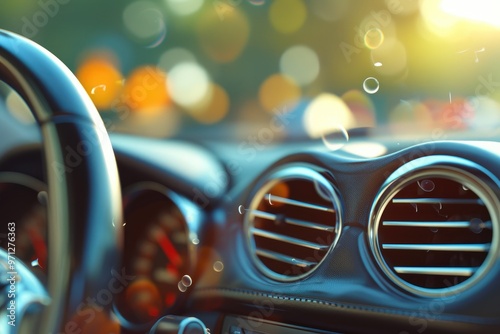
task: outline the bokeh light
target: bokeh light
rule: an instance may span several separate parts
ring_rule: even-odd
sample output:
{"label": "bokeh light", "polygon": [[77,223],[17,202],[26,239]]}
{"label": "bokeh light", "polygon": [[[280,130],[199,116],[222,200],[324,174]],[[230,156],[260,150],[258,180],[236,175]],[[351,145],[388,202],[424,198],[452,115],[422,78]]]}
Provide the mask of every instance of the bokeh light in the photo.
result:
{"label": "bokeh light", "polygon": [[441,2],[434,0],[422,0],[420,5],[421,17],[424,23],[426,28],[431,32],[437,35],[450,37],[453,33],[453,27],[457,24],[458,20],[457,18],[449,14],[444,12],[441,7]]}
{"label": "bokeh light", "polygon": [[249,3],[255,6],[261,6],[265,4],[266,2],[266,0],[248,0]]}
{"label": "bokeh light", "polygon": [[297,103],[301,96],[301,91],[300,89],[293,79],[287,76],[279,74],[274,74],[267,78],[260,87],[259,94],[259,99],[260,103],[265,110],[269,112],[274,112],[284,106],[293,106]]}
{"label": "bokeh light", "polygon": [[178,64],[184,62],[191,62],[195,63],[197,62],[196,58],[193,53],[184,48],[176,47],[177,48],[172,48],[164,52],[159,58],[158,67],[167,72],[174,68]]}
{"label": "bokeh light", "polygon": [[76,76],[91,98],[95,105],[100,110],[104,110],[112,108],[114,103],[122,89],[122,76],[117,66],[113,56],[108,53],[96,53],[88,56],[79,66],[76,72]]}
{"label": "bokeh light", "polygon": [[211,124],[216,123],[222,120],[228,113],[230,104],[229,97],[226,91],[220,86],[216,84],[211,84],[210,91],[211,93],[209,97],[202,103],[186,109],[189,114],[200,123]]}
{"label": "bokeh light", "polygon": [[387,147],[386,147],[380,143],[374,142],[365,141],[361,142],[354,142],[356,143],[351,142],[343,147],[343,150],[352,154],[365,158],[372,158],[379,157],[387,153],[388,151]]}
{"label": "bokeh light", "polygon": [[[290,111],[289,115],[303,115],[312,97],[326,92],[340,96],[354,120],[353,126],[399,129],[414,128],[427,134],[437,127],[445,132],[499,128],[500,95],[497,83],[500,75],[496,65],[500,49],[497,42],[499,22],[495,15],[500,11],[500,2],[491,0],[391,0],[356,2],[349,0],[215,0],[128,0],[124,2],[101,2],[98,15],[93,5],[81,4],[71,10],[62,10],[46,25],[45,12],[37,11],[37,5],[24,2],[6,4],[0,16],[7,29],[29,35],[60,57],[77,76],[103,117],[113,130],[154,135],[177,133],[216,123],[231,136],[245,137],[246,133],[267,124],[278,113]],[[4,98],[8,108],[16,111],[15,117],[26,124],[32,121],[21,102],[13,94]],[[298,135],[304,124],[292,118],[283,130],[283,134]],[[332,139],[350,126],[339,125],[334,135],[326,135],[325,139]],[[83,30],[77,23],[79,19],[90,22]],[[164,82],[151,90],[145,89],[154,82]],[[106,17],[103,13],[116,13],[116,18]],[[145,66],[157,74],[145,74]],[[166,122],[171,122],[179,127],[173,130]],[[165,130],[158,129],[159,124],[166,126]],[[411,126],[422,121],[423,126]]]}
{"label": "bokeh light", "polygon": [[296,45],[287,49],[282,55],[280,61],[280,69],[282,73],[292,78],[300,85],[307,85],[316,79],[320,71],[320,65],[318,57],[315,51],[308,47],[303,45]]}
{"label": "bokeh light", "polygon": [[250,32],[250,28],[247,17],[237,7],[231,7],[231,10],[224,12],[223,20],[219,16],[216,10],[205,12],[199,20],[197,30],[200,44],[206,55],[216,62],[225,63],[233,61],[240,55],[247,43]]}
{"label": "bokeh light", "polygon": [[128,32],[147,47],[152,48],[160,45],[165,40],[167,33],[167,27],[164,16],[159,6],[154,2],[146,0],[141,0],[130,3],[125,9],[123,13],[123,22]]}
{"label": "bokeh light", "polygon": [[134,281],[127,287],[125,295],[127,306],[135,313],[137,317],[143,321],[148,321],[154,319],[159,313],[163,306],[160,293],[158,287],[148,279],[142,278]]}
{"label": "bokeh light", "polygon": [[167,3],[170,9],[177,15],[181,16],[185,16],[190,15],[195,13],[200,9],[203,4],[203,0],[166,0]]}
{"label": "bokeh light", "polygon": [[170,99],[165,86],[166,78],[166,74],[158,68],[153,66],[142,66],[133,71],[126,80],[123,92],[123,99],[128,106],[133,111],[138,111],[152,113],[156,113],[161,111],[170,104]]}
{"label": "bokeh light", "polygon": [[302,0],[276,0],[272,2],[269,13],[269,16],[272,26],[279,32],[287,34],[296,32],[302,27],[307,17],[307,8]]}
{"label": "bokeh light", "polygon": [[471,117],[467,120],[470,127],[474,129],[485,129],[489,130],[498,129],[498,125],[500,124],[500,102],[490,97],[486,96],[477,96],[469,100],[469,102],[474,111],[475,117]]}
{"label": "bokeh light", "polygon": [[336,133],[356,126],[355,118],[349,108],[343,100],[337,96],[329,93],[322,93],[313,100],[307,107],[304,113],[303,120],[304,126],[307,133],[311,138],[321,138],[331,133]]}
{"label": "bokeh light", "polygon": [[182,107],[187,108],[195,108],[206,103],[211,97],[212,92],[211,91],[210,79],[205,69],[196,63],[190,62],[183,62],[176,65],[168,72],[167,85],[168,89],[173,101]]}
{"label": "bokeh light", "polygon": [[[290,194],[290,190],[288,185],[286,183],[282,182],[277,182],[277,183],[273,185],[271,189],[269,191],[268,195],[280,197],[285,198],[289,198]],[[285,203],[284,202],[276,201],[272,202],[272,196],[270,200],[268,198],[268,201],[266,205],[269,204],[269,205],[277,207],[285,205]]]}

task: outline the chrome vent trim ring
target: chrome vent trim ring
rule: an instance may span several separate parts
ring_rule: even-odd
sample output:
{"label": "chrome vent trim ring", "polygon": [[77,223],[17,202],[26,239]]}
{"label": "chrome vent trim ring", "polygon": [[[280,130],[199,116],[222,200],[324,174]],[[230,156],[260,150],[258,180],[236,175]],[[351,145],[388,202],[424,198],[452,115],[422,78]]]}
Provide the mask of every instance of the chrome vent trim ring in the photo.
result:
{"label": "chrome vent trim ring", "polygon": [[[500,182],[493,174],[480,165],[462,158],[447,156],[429,156],[408,162],[393,173],[383,185],[375,200],[370,214],[369,233],[369,242],[376,261],[384,273],[399,287],[414,294],[431,297],[455,294],[469,288],[486,274],[499,258],[500,206],[499,196]],[[432,187],[423,192],[418,189],[424,180],[443,185],[448,189],[434,192]],[[413,254],[428,253],[420,257],[426,261],[413,261]],[[415,210],[413,215],[404,213],[401,208]],[[423,235],[427,238],[423,243],[414,241]],[[415,192],[414,188],[418,190],[419,196],[403,196]],[[411,216],[415,219],[386,219]],[[428,240],[426,233],[436,235]],[[422,213],[418,215],[418,208],[422,208]],[[438,215],[433,215],[432,210],[436,210]],[[414,262],[406,266],[405,261]],[[464,195],[459,189],[459,185],[463,189]],[[458,189],[456,195],[451,192]],[[404,240],[395,242],[398,238]]]}
{"label": "chrome vent trim ring", "polygon": [[254,263],[261,272],[270,278],[280,281],[293,281],[303,278],[312,273],[331,251],[337,242],[341,231],[341,208],[339,196],[332,184],[317,168],[304,165],[287,165],[276,170],[265,176],[259,184],[246,211],[244,222],[248,248]]}

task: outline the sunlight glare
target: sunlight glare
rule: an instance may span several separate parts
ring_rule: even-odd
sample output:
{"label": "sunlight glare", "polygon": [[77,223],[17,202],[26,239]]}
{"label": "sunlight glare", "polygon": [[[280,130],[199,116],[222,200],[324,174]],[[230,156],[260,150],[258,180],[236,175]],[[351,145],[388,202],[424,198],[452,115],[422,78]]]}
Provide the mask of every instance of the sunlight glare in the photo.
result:
{"label": "sunlight glare", "polygon": [[442,0],[440,8],[445,12],[454,16],[474,21],[486,23],[494,26],[500,29],[500,20],[498,20],[498,14],[500,11],[500,2],[493,0],[477,0],[473,1],[467,0]]}

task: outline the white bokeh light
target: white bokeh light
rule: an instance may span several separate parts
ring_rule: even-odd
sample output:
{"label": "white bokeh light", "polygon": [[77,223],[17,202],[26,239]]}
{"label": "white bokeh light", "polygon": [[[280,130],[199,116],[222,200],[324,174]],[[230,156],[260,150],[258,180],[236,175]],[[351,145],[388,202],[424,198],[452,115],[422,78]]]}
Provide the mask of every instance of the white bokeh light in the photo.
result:
{"label": "white bokeh light", "polygon": [[167,32],[167,29],[164,16],[159,7],[153,2],[145,0],[133,2],[126,7],[123,13],[123,22],[127,30],[134,36],[139,39],[147,41],[154,44],[155,46],[164,40]]}
{"label": "white bokeh light", "polygon": [[158,67],[165,71],[169,71],[178,64],[184,62],[191,62],[196,63],[197,61],[195,56],[191,52],[183,48],[178,47],[167,50],[159,57]]}
{"label": "white bokeh light", "polygon": [[291,77],[300,85],[306,85],[315,80],[319,73],[320,65],[318,57],[315,51],[308,47],[303,45],[297,45],[291,47],[284,52],[280,60],[280,69],[282,73]]}
{"label": "white bokeh light", "polygon": [[166,0],[166,2],[170,9],[177,15],[181,16],[185,16],[190,15],[198,11],[201,7],[203,3],[203,0]]}
{"label": "white bokeh light", "polygon": [[203,103],[210,98],[211,90],[210,79],[205,69],[198,64],[193,62],[183,62],[174,66],[169,72],[167,76],[167,87],[173,100],[179,105],[187,108],[194,107]]}

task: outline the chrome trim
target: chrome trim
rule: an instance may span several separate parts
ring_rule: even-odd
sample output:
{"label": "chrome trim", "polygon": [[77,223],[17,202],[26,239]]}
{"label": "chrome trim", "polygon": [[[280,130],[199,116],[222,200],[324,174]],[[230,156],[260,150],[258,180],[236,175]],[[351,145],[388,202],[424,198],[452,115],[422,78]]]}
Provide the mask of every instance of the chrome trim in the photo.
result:
{"label": "chrome trim", "polygon": [[461,276],[471,276],[475,273],[478,268],[476,267],[407,267],[399,266],[394,268],[395,271],[400,274],[409,274],[426,275]]}
{"label": "chrome trim", "polygon": [[468,252],[487,252],[490,248],[490,244],[382,244],[382,249],[395,250],[405,250],[428,251],[445,251]]}
{"label": "chrome trim", "polygon": [[480,205],[484,206],[484,202],[480,199],[474,200],[476,199],[461,199],[439,198],[396,198],[392,200],[392,203],[397,204],[463,204]]}
{"label": "chrome trim", "polygon": [[[289,224],[308,228],[332,232],[334,231],[334,228],[330,226],[325,225],[297,219],[291,218],[285,218],[284,221]],[[266,212],[259,210],[252,210],[252,214],[257,217],[273,221],[277,220],[276,219],[277,215]]]}
{"label": "chrome trim", "polygon": [[323,245],[288,236],[256,228],[253,227],[249,229],[251,234],[270,239],[291,244],[312,249],[319,250],[323,250],[328,248],[328,245]]}
{"label": "chrome trim", "polygon": [[[434,221],[382,221],[383,226],[408,227],[414,227],[437,228],[471,228],[473,224],[469,221],[446,221],[442,222],[438,221],[432,222]],[[483,228],[492,229],[492,221],[487,221],[482,223],[481,227]]]}
{"label": "chrome trim", "polygon": [[[500,181],[493,173],[476,163],[462,158],[443,155],[435,155],[415,159],[403,165],[390,175],[379,191],[371,208],[368,232],[368,241],[376,262],[389,279],[399,287],[413,294],[428,297],[441,297],[458,293],[473,287],[476,282],[484,277],[500,257],[500,201],[493,188],[500,189]],[[489,251],[483,262],[467,280],[451,287],[431,289],[417,286],[404,280],[385,262],[379,242],[378,231],[383,213],[388,204],[392,201],[399,191],[411,183],[423,178],[444,178],[461,184],[477,195],[489,213],[491,221],[492,237]],[[406,203],[418,204],[413,200]],[[435,201],[436,205],[441,202]]]}
{"label": "chrome trim", "polygon": [[[337,243],[341,235],[342,221],[342,211],[341,202],[337,191],[330,182],[321,173],[322,170],[312,165],[306,164],[294,163],[279,167],[263,176],[252,193],[252,197],[244,218],[244,228],[246,235],[246,245],[254,264],[260,272],[272,279],[284,282],[289,282],[299,280],[312,274],[328,256]],[[295,261],[291,265],[304,268],[304,264],[314,263],[313,261],[317,260],[313,268],[304,273],[294,273],[290,275],[278,273],[267,267],[258,256],[257,251],[264,257],[276,256],[282,258],[287,255],[260,249],[258,250],[252,233],[254,228],[253,221],[256,217],[273,220],[275,215],[264,213],[257,209],[262,200],[280,201],[281,197],[268,194],[270,189],[275,185],[280,182],[292,181],[295,180],[303,180],[320,185],[324,193],[317,195],[322,197],[327,195],[332,204],[332,210],[327,208],[306,203],[308,208],[318,209],[328,213],[335,217],[335,221],[327,221],[319,223],[307,222],[292,218],[285,217],[285,222],[289,224],[311,228],[318,230],[318,237],[324,237],[325,232],[334,237],[330,245],[324,245],[316,244],[301,240],[302,247],[306,242],[310,246],[314,245],[314,249],[321,249],[326,250],[326,254],[322,258],[314,259],[312,261],[300,259],[301,262]],[[300,203],[303,208],[303,202],[290,200],[288,204],[296,204]],[[267,252],[265,256],[263,251]]]}

